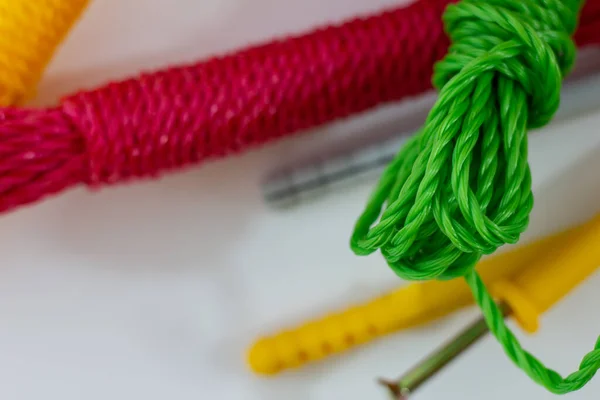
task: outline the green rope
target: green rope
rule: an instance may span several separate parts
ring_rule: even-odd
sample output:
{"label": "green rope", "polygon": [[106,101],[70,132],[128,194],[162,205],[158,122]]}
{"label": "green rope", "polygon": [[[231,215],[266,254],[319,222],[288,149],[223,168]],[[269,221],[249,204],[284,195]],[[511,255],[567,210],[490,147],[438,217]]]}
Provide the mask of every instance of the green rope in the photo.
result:
{"label": "green rope", "polygon": [[356,254],[367,255],[379,250],[396,274],[407,280],[448,279],[463,277],[469,285],[491,331],[501,344],[511,360],[535,381],[554,393],[566,393],[582,388],[600,367],[600,339],[593,351],[585,356],[578,371],[564,378],[524,350],[504,322],[502,315],[474,268],[481,257],[508,243],[516,243],[528,225],[533,202],[530,171],[527,158],[527,130],[543,126],[551,120],[559,105],[562,80],[570,72],[576,53],[572,35],[576,27],[581,0],[463,0],[448,7],[444,15],[445,28],[452,42],[446,57],[435,66],[433,82],[440,94],[419,134],[410,140],[385,170],[353,232],[351,246]]}

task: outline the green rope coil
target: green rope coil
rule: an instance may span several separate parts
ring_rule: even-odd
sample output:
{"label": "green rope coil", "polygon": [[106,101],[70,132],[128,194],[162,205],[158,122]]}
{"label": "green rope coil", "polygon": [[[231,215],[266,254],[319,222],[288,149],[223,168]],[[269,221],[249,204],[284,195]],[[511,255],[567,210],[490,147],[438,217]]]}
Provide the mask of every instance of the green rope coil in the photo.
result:
{"label": "green rope coil", "polygon": [[593,351],[584,357],[579,370],[564,378],[524,350],[505,324],[501,313],[474,268],[483,255],[490,254],[504,244],[517,242],[528,225],[533,202],[527,144],[527,131],[544,125],[551,120],[559,105],[562,80],[570,71],[576,55],[576,47],[571,37],[576,29],[581,0],[463,0],[448,6],[444,16],[446,30],[452,42],[446,57],[435,66],[433,82],[440,94],[422,130],[410,140],[385,170],[353,232],[350,246],[357,255],[367,255],[380,250],[390,267],[403,279],[414,280],[465,278],[492,332],[504,348],[510,359],[533,379],[553,393],[566,393],[582,388],[600,367],[600,339]]}

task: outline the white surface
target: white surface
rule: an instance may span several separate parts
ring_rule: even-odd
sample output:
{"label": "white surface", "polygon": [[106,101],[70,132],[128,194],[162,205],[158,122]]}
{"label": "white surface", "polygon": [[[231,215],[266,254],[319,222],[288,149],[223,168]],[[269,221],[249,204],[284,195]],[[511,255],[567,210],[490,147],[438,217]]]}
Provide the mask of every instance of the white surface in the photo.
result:
{"label": "white surface", "polygon": [[[239,158],[216,163],[160,180],[93,193],[80,189],[2,217],[0,228],[0,250],[3,258],[0,280],[0,398],[13,400],[220,399],[278,400],[385,399],[385,393],[373,383],[376,376],[396,377],[475,315],[474,309],[425,328],[394,335],[342,357],[272,379],[257,378],[244,365],[245,348],[257,335],[349,303],[365,299],[400,284],[378,256],[359,258],[348,249],[349,232],[371,189],[365,185],[285,214],[264,209],[257,182],[267,169],[309,147],[338,136],[349,127],[366,123],[364,119],[330,127],[327,139],[311,136],[278,144]],[[377,9],[396,0],[269,0],[138,1],[96,0],[54,61],[40,90],[40,104],[82,86],[91,86],[147,68],[191,60],[284,33],[298,32],[319,23]],[[573,122],[554,125],[531,138],[531,156],[537,203],[528,237],[580,220],[599,209],[600,181],[595,176],[600,166],[599,112]],[[420,391],[415,399],[554,399],[511,365],[492,338],[487,338]],[[584,353],[590,350],[600,330],[598,312],[600,276],[596,276],[544,317],[542,331],[534,337],[522,337],[526,347],[563,373],[574,371]],[[597,399],[600,389],[598,379],[569,399]]]}

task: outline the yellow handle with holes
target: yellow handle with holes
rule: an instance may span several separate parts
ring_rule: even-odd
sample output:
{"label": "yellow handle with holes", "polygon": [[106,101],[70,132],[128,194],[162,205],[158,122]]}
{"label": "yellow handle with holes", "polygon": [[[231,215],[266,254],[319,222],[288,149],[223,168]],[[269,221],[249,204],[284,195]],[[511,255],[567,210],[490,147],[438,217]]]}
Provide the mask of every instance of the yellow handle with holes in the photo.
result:
{"label": "yellow handle with holes", "polygon": [[[341,353],[359,345],[396,331],[420,325],[449,314],[462,307],[472,304],[473,300],[471,292],[463,280],[456,279],[449,281],[432,281],[409,284],[395,291],[370,301],[281,332],[271,336],[261,338],[252,345],[248,353],[248,364],[253,372],[263,375],[274,375],[286,369],[299,367],[309,362],[316,361],[337,353]],[[505,281],[533,262],[542,254],[551,250],[555,251],[565,246],[569,239],[587,230],[587,225],[559,233],[494,256],[482,261],[477,267],[487,285],[501,280]]]}

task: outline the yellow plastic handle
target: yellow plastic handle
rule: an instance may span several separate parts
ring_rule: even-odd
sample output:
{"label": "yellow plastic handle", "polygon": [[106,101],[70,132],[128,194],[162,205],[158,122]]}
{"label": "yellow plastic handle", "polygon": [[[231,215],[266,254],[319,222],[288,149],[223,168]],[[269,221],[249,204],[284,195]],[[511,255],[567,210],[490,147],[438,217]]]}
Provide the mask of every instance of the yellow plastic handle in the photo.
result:
{"label": "yellow plastic handle", "polygon": [[[307,363],[325,358],[333,354],[340,353],[390,333],[425,323],[448,314],[473,302],[472,294],[464,281],[457,279],[449,281],[432,281],[410,284],[388,294],[370,301],[298,326],[270,336],[261,338],[252,345],[248,354],[248,363],[251,370],[257,374],[270,375],[276,374],[286,369],[299,367]],[[581,231],[582,227],[578,227],[542,239],[501,254],[496,255],[481,262],[477,268],[486,284],[508,279],[525,266],[531,263],[542,253],[562,247],[568,238]]]}
{"label": "yellow plastic handle", "polygon": [[0,106],[19,105],[33,96],[36,86],[42,75],[44,70],[57,48],[88,4],[88,0],[0,0]]}
{"label": "yellow plastic handle", "polygon": [[546,249],[532,264],[515,277],[507,281],[496,282],[492,287],[492,291],[495,297],[508,303],[516,320],[524,330],[531,332],[537,329],[539,315],[545,312],[594,272],[600,265],[600,213],[565,239],[563,245]]}

